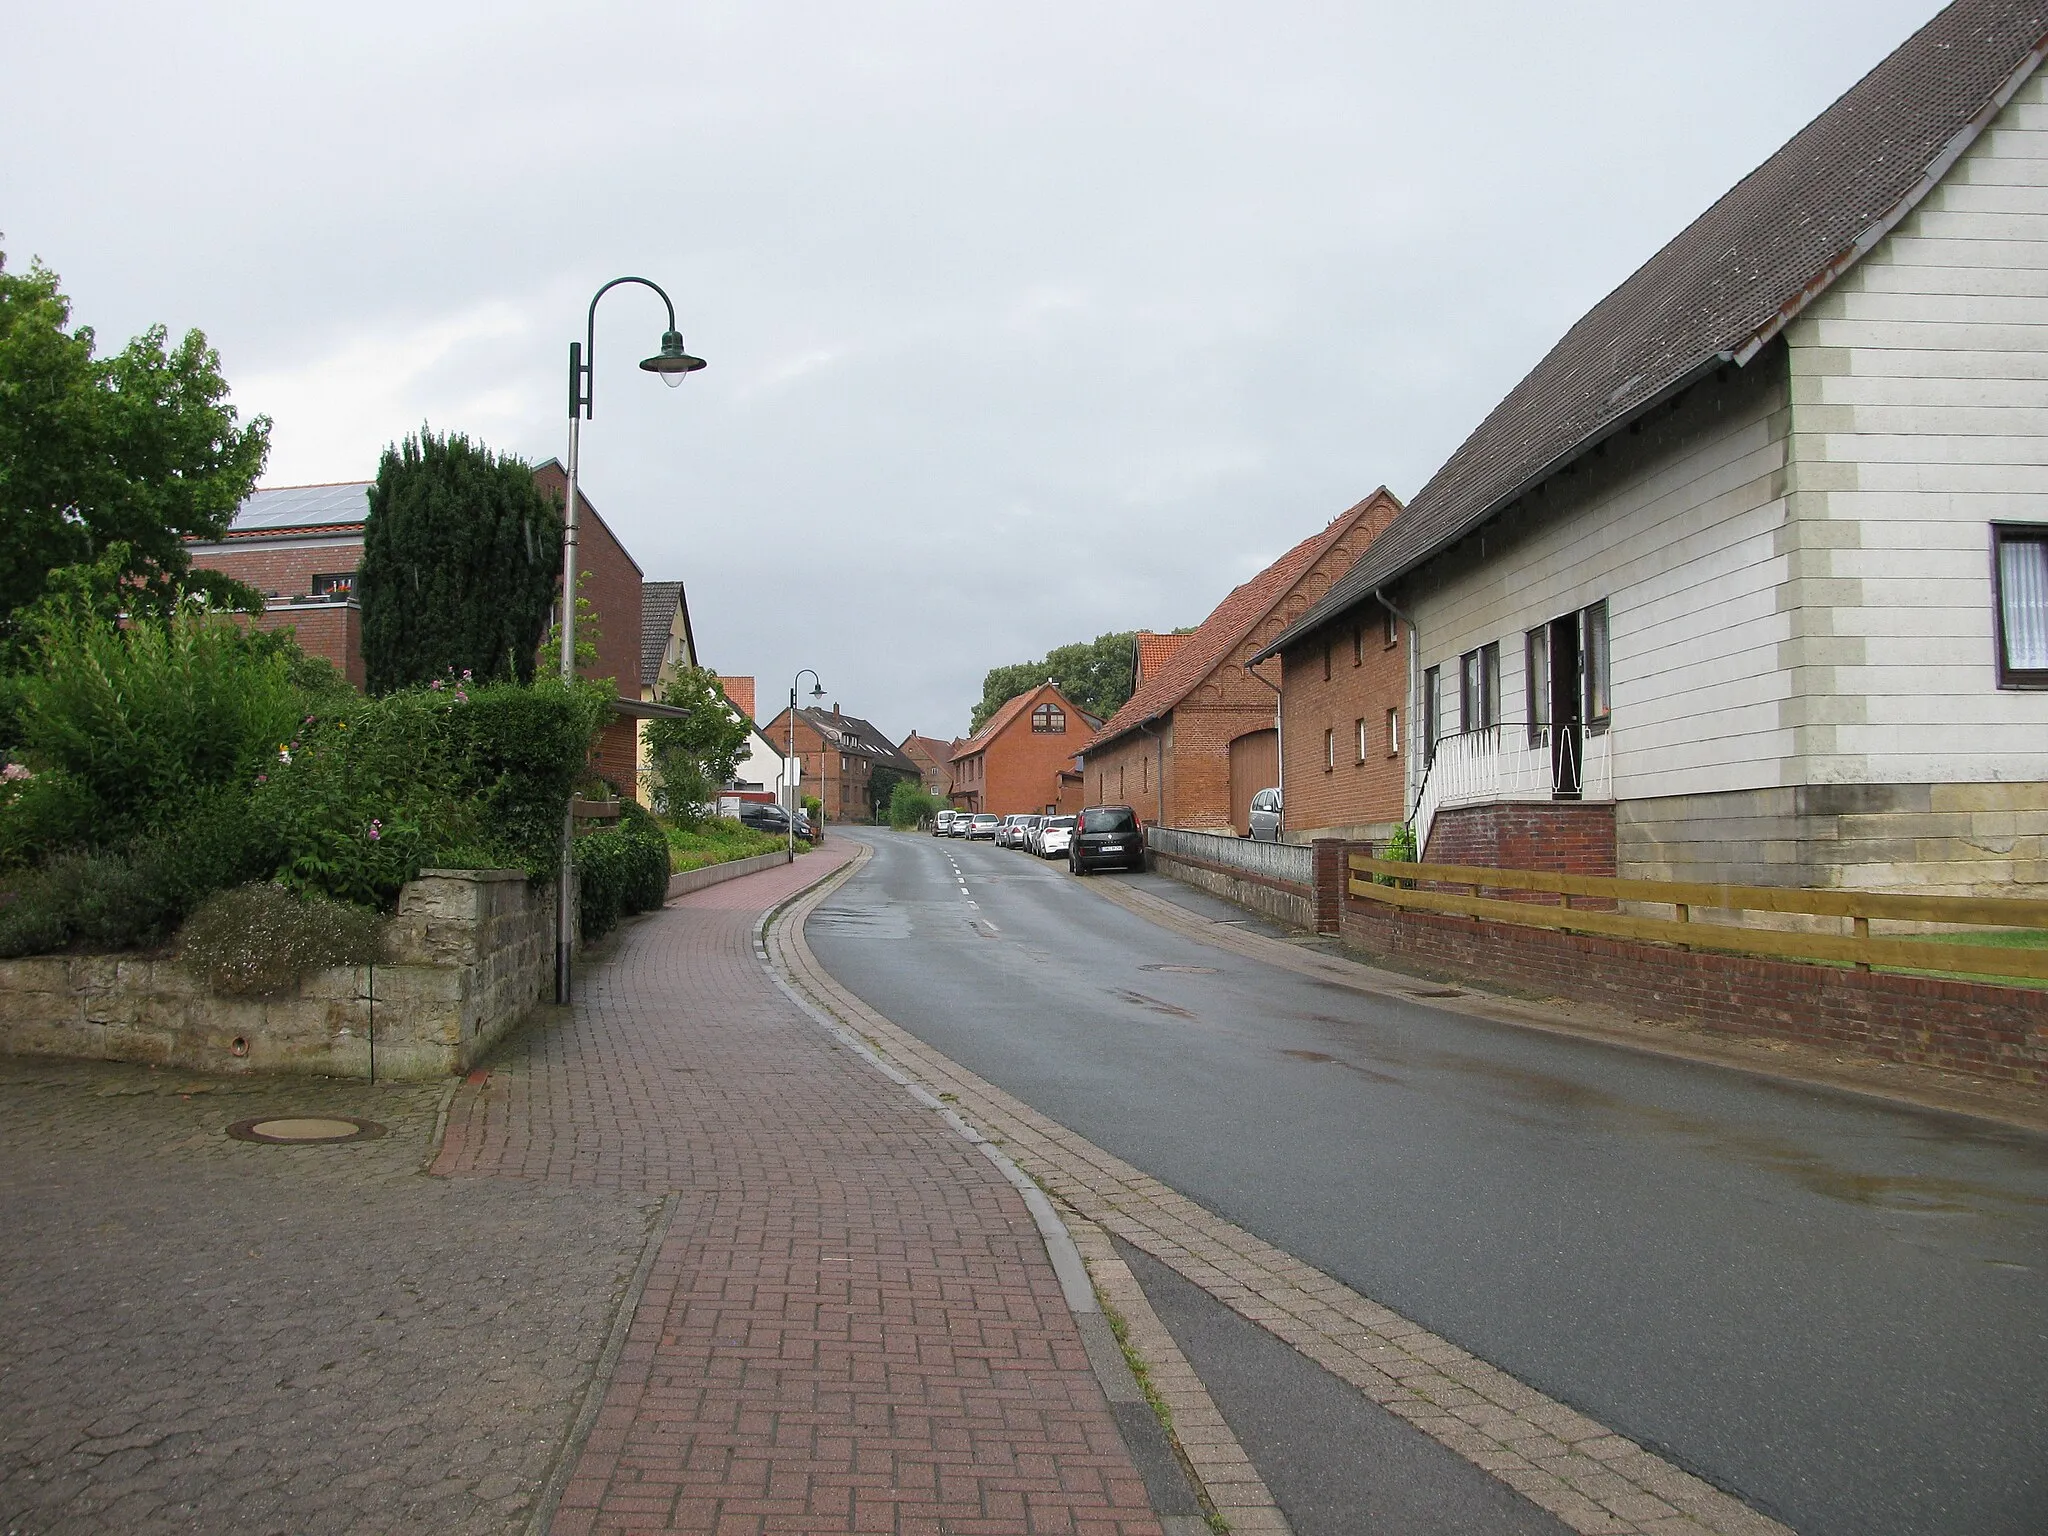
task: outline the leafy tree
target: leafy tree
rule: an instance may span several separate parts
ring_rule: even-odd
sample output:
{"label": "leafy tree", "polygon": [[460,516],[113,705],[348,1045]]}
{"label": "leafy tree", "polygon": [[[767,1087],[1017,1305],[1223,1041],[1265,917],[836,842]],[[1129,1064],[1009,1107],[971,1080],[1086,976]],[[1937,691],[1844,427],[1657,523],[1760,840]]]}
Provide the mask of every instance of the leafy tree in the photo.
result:
{"label": "leafy tree", "polygon": [[426,429],[384,452],[370,496],[363,559],[356,587],[362,606],[362,647],[367,689],[376,695],[465,671],[478,683],[497,680],[531,681],[554,599],[562,536],[560,511],[534,484],[531,468],[514,456],[498,455],[462,434],[438,435]]}
{"label": "leafy tree", "polygon": [[657,811],[678,821],[691,822],[699,818],[702,809],[731,780],[751,734],[751,726],[728,699],[716,674],[703,668],[680,668],[659,701],[688,711],[684,718],[664,717],[647,721],[646,738],[652,766]]}
{"label": "leafy tree", "polygon": [[944,806],[941,800],[924,789],[919,779],[899,778],[895,784],[888,803],[888,815],[891,826],[900,829],[915,827],[932,817]]}
{"label": "leafy tree", "polygon": [[54,571],[95,565],[119,544],[125,605],[166,611],[183,592],[201,595],[216,607],[261,609],[260,594],[218,573],[191,569],[185,538],[219,538],[256,482],[268,455],[270,421],[261,415],[240,426],[217,358],[198,329],[170,347],[165,327],[154,325],[113,357],[98,357],[91,327],[70,328],[70,304],[53,272],[34,262],[26,274],[7,272],[0,252],[0,549],[0,639],[18,640],[18,615],[45,594]]}
{"label": "leafy tree", "polygon": [[878,821],[890,810],[897,787],[906,781],[915,786],[922,782],[918,777],[893,768],[877,765],[871,771],[867,787],[871,819]]}
{"label": "leafy tree", "polygon": [[1009,698],[1051,680],[1076,707],[1105,720],[1127,701],[1135,689],[1136,655],[1135,632],[1115,632],[1098,636],[1093,642],[1079,642],[1052,649],[1043,660],[994,668],[985,675],[983,697],[972,713],[970,732],[977,732]]}

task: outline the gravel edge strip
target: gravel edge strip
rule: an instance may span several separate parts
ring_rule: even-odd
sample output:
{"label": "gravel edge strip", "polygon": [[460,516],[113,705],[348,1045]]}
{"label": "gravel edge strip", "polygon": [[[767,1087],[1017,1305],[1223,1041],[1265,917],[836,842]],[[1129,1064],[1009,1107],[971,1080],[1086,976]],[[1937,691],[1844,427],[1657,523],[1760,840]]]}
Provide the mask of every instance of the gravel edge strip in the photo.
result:
{"label": "gravel edge strip", "polygon": [[984,1081],[868,1007],[827,973],[804,941],[802,918],[866,861],[866,853],[844,868],[841,879],[786,903],[772,933],[776,955],[770,957],[768,918],[759,930],[763,963],[783,966],[791,994],[859,1039],[891,1078],[920,1088],[954,1120],[979,1127],[1059,1204],[1145,1252],[1585,1536],[1791,1536],[1788,1527],[1220,1217]]}

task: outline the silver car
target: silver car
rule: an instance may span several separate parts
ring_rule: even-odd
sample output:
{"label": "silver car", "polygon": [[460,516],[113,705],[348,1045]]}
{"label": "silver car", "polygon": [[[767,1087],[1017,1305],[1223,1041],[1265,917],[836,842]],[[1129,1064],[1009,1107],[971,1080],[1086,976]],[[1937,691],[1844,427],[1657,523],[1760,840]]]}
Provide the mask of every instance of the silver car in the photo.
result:
{"label": "silver car", "polygon": [[1039,852],[1039,834],[1046,817],[1033,813],[1022,818],[1022,830],[1016,846],[1037,855]]}
{"label": "silver car", "polygon": [[987,839],[993,841],[997,838],[1002,818],[992,813],[975,813],[969,822],[965,834],[967,840]]}
{"label": "silver car", "polygon": [[1251,798],[1249,814],[1249,836],[1252,840],[1274,842],[1280,842],[1282,821],[1282,792],[1279,787],[1261,789]]}

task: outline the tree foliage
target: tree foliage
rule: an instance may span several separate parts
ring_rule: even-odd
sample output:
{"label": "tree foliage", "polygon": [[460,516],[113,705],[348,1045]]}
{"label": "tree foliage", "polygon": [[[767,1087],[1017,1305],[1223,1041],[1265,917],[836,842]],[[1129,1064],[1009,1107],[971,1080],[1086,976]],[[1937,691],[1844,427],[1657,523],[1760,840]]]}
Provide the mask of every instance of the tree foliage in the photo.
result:
{"label": "tree foliage", "polygon": [[944,802],[926,790],[918,779],[902,778],[895,782],[887,807],[890,824],[896,829],[909,829],[923,824],[944,807]]}
{"label": "tree foliage", "polygon": [[376,695],[465,672],[475,681],[532,680],[541,639],[548,626],[560,563],[562,531],[559,509],[536,487],[530,467],[514,456],[498,455],[462,434],[440,435],[425,430],[384,451],[370,499],[357,591],[362,607],[362,648],[367,689]]}
{"label": "tree foliage", "polygon": [[55,274],[35,262],[26,273],[9,273],[0,252],[0,549],[0,634],[13,639],[21,613],[45,594],[54,571],[95,564],[119,545],[128,606],[165,611],[183,592],[201,594],[215,606],[260,609],[260,596],[239,581],[191,567],[184,539],[220,537],[261,473],[268,454],[270,421],[261,415],[240,426],[215,352],[196,329],[172,347],[165,327],[153,326],[112,357],[98,357],[91,327],[70,328],[70,305]]}
{"label": "tree foliage", "polygon": [[665,717],[648,720],[645,733],[653,774],[656,809],[664,815],[685,822],[696,820],[702,810],[733,777],[739,760],[745,754],[752,727],[728,699],[716,674],[704,668],[680,668],[659,701],[688,711],[684,718]]}
{"label": "tree foliage", "polygon": [[1006,701],[1018,694],[1051,680],[1072,704],[1090,714],[1106,720],[1129,699],[1135,688],[1136,656],[1135,631],[1103,634],[1091,642],[1079,642],[1052,649],[1042,660],[997,667],[986,673],[982,698],[971,715],[970,733],[979,731]]}

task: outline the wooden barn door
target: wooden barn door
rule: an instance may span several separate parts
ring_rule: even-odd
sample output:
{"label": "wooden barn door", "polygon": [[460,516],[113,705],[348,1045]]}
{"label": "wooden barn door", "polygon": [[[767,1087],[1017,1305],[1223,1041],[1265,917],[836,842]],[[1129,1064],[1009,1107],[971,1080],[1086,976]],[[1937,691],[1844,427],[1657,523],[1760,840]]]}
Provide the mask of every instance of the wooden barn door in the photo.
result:
{"label": "wooden barn door", "polygon": [[1279,785],[1279,755],[1277,730],[1267,729],[1242,736],[1232,741],[1229,747],[1231,821],[1239,835],[1249,835],[1249,801],[1260,790]]}

